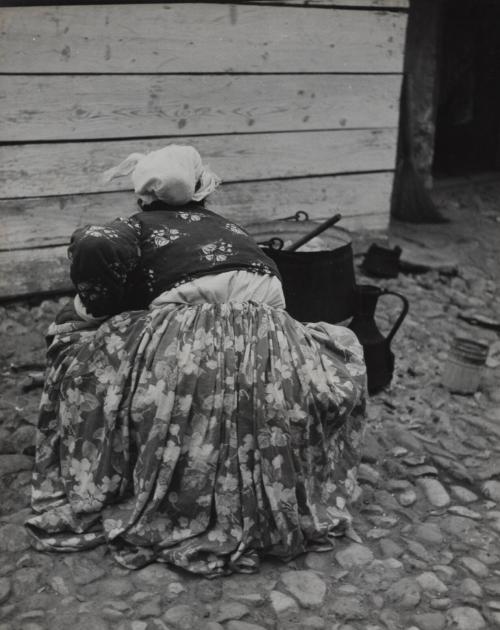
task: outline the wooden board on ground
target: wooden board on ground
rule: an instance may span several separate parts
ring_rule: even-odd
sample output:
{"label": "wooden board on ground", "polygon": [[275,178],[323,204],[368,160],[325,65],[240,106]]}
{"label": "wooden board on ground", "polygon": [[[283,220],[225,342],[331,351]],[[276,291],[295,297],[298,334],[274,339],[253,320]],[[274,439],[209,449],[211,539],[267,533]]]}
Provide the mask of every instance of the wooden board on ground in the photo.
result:
{"label": "wooden board on ground", "polygon": [[[193,144],[200,152],[206,162],[227,182],[314,176],[358,172],[392,170],[394,166],[397,129],[377,129],[288,133],[208,136],[182,139],[182,143]],[[0,198],[63,195],[129,189],[129,177],[118,178],[107,184],[101,182],[101,174],[124,159],[128,154],[160,148],[171,142],[171,137],[155,140],[34,144],[6,146],[0,147]]]}
{"label": "wooden board on ground", "polygon": [[78,75],[70,76],[4,76],[1,81],[4,92],[0,114],[0,136],[4,142],[117,138],[190,134],[244,133],[270,131],[395,127],[398,121],[398,107],[401,79],[399,75],[294,75],[229,76],[157,75],[99,76]]}
{"label": "wooden board on ground", "polygon": [[170,3],[166,4],[98,5],[53,6],[31,7],[4,7],[0,14],[0,56],[4,73],[140,73],[337,72],[401,72],[407,15],[403,13],[298,7],[219,4]]}
{"label": "wooden board on ground", "polygon": [[[272,181],[250,182],[222,185],[207,201],[207,207],[231,220],[244,225],[254,222],[288,218],[300,210],[307,212],[311,220],[323,220],[339,211],[343,216],[339,225],[349,229],[360,223],[365,227],[365,221],[378,229],[386,228],[387,219],[387,206],[392,184],[392,172],[372,174],[306,178]],[[0,215],[2,219],[2,228],[0,232],[0,251],[59,246],[67,244],[71,234],[76,228],[89,223],[102,223],[111,221],[120,216],[127,216],[139,211],[133,191],[110,193],[10,200],[0,200]]]}

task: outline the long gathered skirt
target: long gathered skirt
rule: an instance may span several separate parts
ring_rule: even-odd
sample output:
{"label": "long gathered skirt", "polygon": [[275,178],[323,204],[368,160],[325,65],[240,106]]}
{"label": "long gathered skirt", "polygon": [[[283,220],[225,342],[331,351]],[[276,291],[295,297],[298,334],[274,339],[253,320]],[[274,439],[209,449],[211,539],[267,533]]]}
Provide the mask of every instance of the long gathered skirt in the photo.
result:
{"label": "long gathered skirt", "polygon": [[33,516],[25,523],[38,549],[72,551],[107,544],[120,564],[136,569],[156,560],[211,577],[237,571],[256,571],[261,557],[268,555],[287,560],[307,550],[331,548],[333,537],[344,535],[352,526],[347,504],[357,488],[355,479],[364,422],[365,372],[361,347],[350,329],[322,323],[303,325],[282,310],[251,302],[193,305],[168,304],[154,309],[122,313],[99,325],[76,321],[52,326],[46,382],[41,401],[32,494]]}

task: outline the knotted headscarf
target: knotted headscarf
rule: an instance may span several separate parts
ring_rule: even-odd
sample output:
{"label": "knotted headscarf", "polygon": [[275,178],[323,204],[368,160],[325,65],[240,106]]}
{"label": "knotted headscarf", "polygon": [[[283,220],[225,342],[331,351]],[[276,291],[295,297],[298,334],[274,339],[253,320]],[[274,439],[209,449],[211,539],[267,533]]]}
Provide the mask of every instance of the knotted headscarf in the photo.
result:
{"label": "knotted headscarf", "polygon": [[219,177],[207,166],[202,163],[201,156],[194,147],[171,144],[161,149],[153,151],[147,154],[137,153],[132,153],[117,166],[106,171],[103,175],[103,181],[108,182],[117,177],[125,176],[130,174],[135,192],[142,201],[148,204],[157,199],[162,200],[171,205],[183,205],[193,200],[200,201],[214,191],[221,181]]}

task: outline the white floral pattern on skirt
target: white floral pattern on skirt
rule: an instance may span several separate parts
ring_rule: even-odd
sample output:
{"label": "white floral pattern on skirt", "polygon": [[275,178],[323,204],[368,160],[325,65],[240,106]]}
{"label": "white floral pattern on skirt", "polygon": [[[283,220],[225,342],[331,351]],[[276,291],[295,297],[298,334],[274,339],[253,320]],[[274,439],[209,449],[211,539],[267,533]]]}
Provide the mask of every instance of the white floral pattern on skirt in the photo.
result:
{"label": "white floral pattern on skirt", "polygon": [[38,548],[66,551],[108,544],[118,561],[133,569],[158,560],[210,577],[237,571],[256,571],[261,556],[270,555],[287,560],[307,550],[331,547],[333,537],[345,534],[352,520],[345,506],[356,488],[355,475],[364,423],[365,371],[361,348],[351,330],[327,324],[299,324],[283,310],[253,302],[191,305],[167,305],[147,311],[126,312],[99,324],[72,322],[52,326],[53,341],[48,351],[49,367],[41,403],[32,498],[33,515],[26,524]]}

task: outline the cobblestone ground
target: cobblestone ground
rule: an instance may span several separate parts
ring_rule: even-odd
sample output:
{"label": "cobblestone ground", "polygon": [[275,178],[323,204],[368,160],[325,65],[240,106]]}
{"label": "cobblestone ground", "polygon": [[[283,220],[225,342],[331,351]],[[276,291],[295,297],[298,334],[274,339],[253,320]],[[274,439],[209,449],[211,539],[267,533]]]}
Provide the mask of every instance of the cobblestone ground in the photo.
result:
{"label": "cobblestone ground", "polygon": [[[29,512],[30,477],[40,380],[44,364],[44,333],[49,322],[66,298],[34,304],[17,303],[0,307],[0,367],[2,374],[0,415],[0,630],[165,630],[169,629],[246,630],[281,629],[372,630],[472,630],[500,628],[500,340],[498,333],[464,323],[457,315],[473,313],[499,320],[500,312],[498,289],[500,230],[498,207],[499,185],[471,185],[437,192],[438,201],[455,220],[449,225],[394,230],[423,248],[430,260],[437,249],[458,258],[457,272],[438,262],[432,271],[375,282],[406,294],[411,303],[410,313],[393,343],[397,367],[391,387],[370,399],[367,430],[360,476],[363,494],[352,509],[360,542],[341,540],[332,552],[307,554],[286,565],[264,562],[260,573],[213,580],[198,579],[157,564],[133,573],[116,566],[103,549],[77,554],[46,554],[33,551],[21,524]],[[440,384],[450,342],[457,329],[487,340],[491,348],[487,368],[479,390],[471,396],[452,395]],[[378,313],[381,328],[388,327],[393,315],[388,297]]]}

